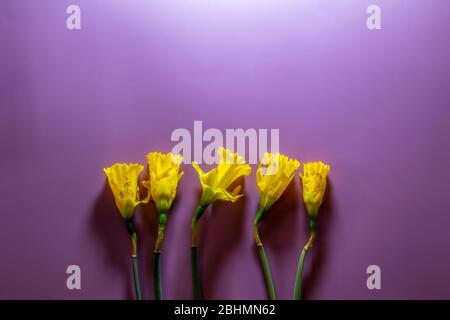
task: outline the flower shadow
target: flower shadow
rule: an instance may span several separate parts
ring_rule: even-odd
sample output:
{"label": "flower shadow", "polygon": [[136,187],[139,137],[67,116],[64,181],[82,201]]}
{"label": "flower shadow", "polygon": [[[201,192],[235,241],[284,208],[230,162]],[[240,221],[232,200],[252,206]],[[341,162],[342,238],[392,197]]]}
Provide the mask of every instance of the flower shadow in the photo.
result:
{"label": "flower shadow", "polygon": [[300,202],[295,177],[294,177],[279,200],[267,211],[261,223],[260,230],[261,239],[265,247],[274,249],[274,253],[284,249],[289,249],[296,238],[298,234],[298,223],[299,215],[297,211]]}
{"label": "flower shadow", "polygon": [[142,294],[144,299],[154,299],[153,274],[153,250],[157,236],[158,224],[158,212],[152,200],[147,204],[141,205],[139,214],[136,215],[136,227],[138,235],[138,261],[141,278],[141,282]]}
{"label": "flower shadow", "polygon": [[[203,231],[200,237],[200,256],[202,281],[203,299],[222,299],[226,298],[218,295],[221,291],[217,288],[218,278],[223,273],[224,263],[230,254],[239,243],[242,237],[247,200],[245,195],[234,203],[220,201],[216,201],[211,207],[206,210],[210,211],[205,213],[203,220]],[[242,187],[241,193],[244,193],[245,185],[245,181],[242,176],[228,189],[233,190],[239,183]]]}
{"label": "flower shadow", "polygon": [[306,258],[303,278],[302,299],[307,299],[313,295],[320,281],[324,268],[327,264],[328,252],[333,249],[330,246],[331,242],[329,241],[330,233],[333,223],[333,189],[332,185],[328,180],[326,192],[324,196],[323,204],[319,211],[317,223],[317,234],[314,245],[310,252]]}
{"label": "flower shadow", "polygon": [[[283,267],[286,263],[286,252],[292,251],[292,247],[301,232],[299,230],[299,220],[301,217],[298,211],[300,203],[300,198],[296,183],[295,176],[280,198],[266,213],[260,225],[260,237],[265,249],[267,257],[271,270],[275,288],[278,298],[286,296],[286,292],[281,292],[279,288],[284,286],[278,281],[285,281],[284,276],[275,270],[285,269]],[[261,269],[261,281],[265,281],[257,247],[255,245],[253,250],[254,258],[258,263]]]}
{"label": "flower shadow", "polygon": [[[171,292],[171,297],[176,300],[184,300],[193,298],[193,292],[191,276],[191,257],[190,253],[191,247],[191,220],[201,198],[203,189],[199,188],[192,191],[190,196],[196,199],[193,203],[194,205],[190,207],[191,209],[183,212],[179,218],[179,225],[183,226],[179,231],[183,236],[178,240],[182,243],[181,247],[178,242],[177,245],[182,248],[181,253],[178,249],[174,260],[179,261],[175,265],[171,267],[172,273],[172,277],[175,277],[175,283],[177,284],[177,288]],[[203,237],[202,234],[204,218],[202,218],[200,224],[200,242]],[[201,257],[203,253],[199,247],[200,252],[198,257]],[[210,208],[208,208],[204,215],[207,215]],[[202,269],[200,264],[200,269]]]}
{"label": "flower shadow", "polygon": [[132,279],[131,260],[130,256],[131,252],[131,245],[127,231],[124,222],[116,208],[113,196],[109,186],[105,178],[105,182],[101,192],[96,199],[92,210],[91,219],[91,227],[95,236],[100,244],[102,248],[98,250],[99,256],[103,263],[103,268],[106,270],[110,269],[113,272],[121,275],[113,281],[120,281],[123,286],[124,297],[128,299],[133,299],[134,295],[131,280]]}

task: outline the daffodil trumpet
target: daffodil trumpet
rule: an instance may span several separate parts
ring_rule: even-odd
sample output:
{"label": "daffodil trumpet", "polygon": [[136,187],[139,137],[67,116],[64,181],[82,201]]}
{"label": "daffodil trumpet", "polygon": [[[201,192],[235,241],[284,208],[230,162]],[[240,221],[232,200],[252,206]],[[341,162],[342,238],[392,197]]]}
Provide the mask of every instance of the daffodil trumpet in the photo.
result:
{"label": "daffodil trumpet", "polygon": [[142,183],[148,189],[151,196],[155,203],[158,212],[159,218],[157,237],[153,252],[154,276],[154,295],[156,300],[163,300],[163,291],[160,262],[161,258],[161,250],[163,243],[165,230],[168,218],[168,212],[176,196],[176,192],[178,184],[184,173],[180,169],[182,159],[182,155],[174,155],[170,153],[165,154],[157,152],[152,152],[147,155],[149,174],[149,180]]}
{"label": "daffodil trumpet", "polygon": [[265,153],[256,173],[256,179],[258,190],[260,194],[259,207],[253,223],[253,233],[263,270],[269,297],[272,301],[276,299],[276,295],[268,261],[263,244],[260,238],[258,230],[260,224],[265,214],[282,195],[292,180],[296,171],[300,165],[300,162],[294,159],[290,159],[285,155],[277,153],[275,154]]}
{"label": "daffodil trumpet", "polygon": [[309,221],[309,238],[302,250],[299,258],[293,296],[294,300],[301,300],[301,296],[304,264],[307,254],[312,247],[316,236],[317,220],[318,210],[322,203],[326,187],[326,182],[327,176],[330,170],[330,166],[320,162],[311,162],[304,164],[304,174],[300,175],[303,191],[303,199],[308,217]]}
{"label": "daffodil trumpet", "polygon": [[118,209],[120,214],[124,220],[128,232],[131,240],[132,248],[131,256],[132,260],[132,265],[133,279],[135,291],[135,298],[140,301],[142,298],[140,287],[138,270],[137,265],[137,235],[135,226],[133,221],[135,209],[140,203],[147,203],[150,199],[150,193],[144,200],[139,200],[139,188],[138,183],[139,177],[144,167],[142,165],[130,163],[130,164],[117,163],[112,166],[103,169],[106,175]]}
{"label": "daffodil trumpet", "polygon": [[219,158],[218,166],[206,173],[202,170],[196,162],[191,163],[199,176],[202,188],[202,196],[193,216],[191,226],[192,237],[191,240],[191,265],[193,289],[193,295],[196,300],[202,299],[201,283],[198,262],[198,249],[199,227],[199,222],[205,211],[208,206],[217,200],[234,202],[244,195],[239,193],[241,189],[241,185],[236,186],[232,191],[229,191],[230,187],[242,176],[248,176],[251,172],[251,168],[240,155],[224,148],[218,148]]}

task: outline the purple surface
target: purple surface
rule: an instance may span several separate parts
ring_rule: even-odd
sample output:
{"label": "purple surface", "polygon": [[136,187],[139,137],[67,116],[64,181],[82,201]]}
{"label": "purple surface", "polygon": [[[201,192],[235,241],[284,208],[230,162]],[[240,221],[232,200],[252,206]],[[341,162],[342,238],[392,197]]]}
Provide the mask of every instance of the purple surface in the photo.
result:
{"label": "purple surface", "polygon": [[[102,168],[116,162],[144,162],[147,151],[171,151],[170,133],[177,128],[192,129],[194,120],[202,120],[205,128],[280,128],[280,151],[301,161],[322,160],[331,164],[328,195],[320,215],[318,240],[306,264],[305,297],[311,299],[450,298],[450,195],[450,161],[449,2],[445,0],[297,1],[112,1],[86,0],[66,1],[0,1],[0,208],[3,220],[0,235],[0,298],[124,299],[132,297],[129,240],[106,186]],[[205,297],[212,299],[266,299],[266,292],[250,228],[258,201],[254,172],[245,182],[245,198],[235,204],[217,203],[203,220],[200,251]],[[279,298],[291,298],[298,254],[307,238],[306,217],[300,196],[300,184],[297,177],[285,196],[264,219],[262,234]],[[193,167],[185,165],[178,197],[170,215],[162,261],[165,296],[171,299],[188,299],[192,296],[189,255],[191,215],[197,203],[199,183]],[[153,203],[137,210],[144,297],[153,299],[151,257],[156,231],[156,214]],[[70,31],[65,28],[66,7],[73,2],[82,7],[82,30]],[[366,7],[377,3],[382,9],[382,30],[369,31],[366,27]],[[82,269],[82,289],[70,291],[66,288],[66,266],[77,263]],[[369,291],[366,286],[366,268],[373,263],[382,267],[382,289]]]}

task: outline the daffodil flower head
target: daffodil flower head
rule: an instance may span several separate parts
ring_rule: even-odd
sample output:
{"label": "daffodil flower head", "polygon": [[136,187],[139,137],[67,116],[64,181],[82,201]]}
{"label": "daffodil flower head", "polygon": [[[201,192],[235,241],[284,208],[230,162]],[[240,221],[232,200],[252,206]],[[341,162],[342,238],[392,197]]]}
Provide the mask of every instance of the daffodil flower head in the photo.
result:
{"label": "daffodil flower head", "polygon": [[322,203],[323,197],[326,187],[327,180],[327,176],[330,170],[330,166],[321,162],[309,162],[304,164],[304,171],[303,175],[300,174],[303,190],[303,198],[305,205],[307,213],[310,219],[315,219],[317,215],[319,207]]}
{"label": "daffodil flower head", "polygon": [[149,196],[143,200],[139,200],[139,188],[138,183],[139,177],[144,168],[142,165],[133,163],[127,164],[121,163],[117,163],[109,167],[103,169],[106,175],[115,200],[116,205],[122,217],[127,221],[131,219],[134,215],[135,208],[142,203],[147,203],[149,200]]}
{"label": "daffodil flower head", "polygon": [[229,201],[234,202],[244,195],[239,193],[242,187],[240,185],[230,192],[228,189],[236,180],[242,176],[248,176],[251,172],[251,166],[245,163],[245,159],[238,154],[222,147],[218,149],[219,155],[219,161],[218,166],[206,173],[199,167],[198,163],[194,162],[192,164],[199,176],[203,191],[201,200],[200,201],[200,206],[205,207],[217,200]]}
{"label": "daffodil flower head", "polygon": [[181,155],[175,155],[170,152],[166,154],[158,152],[152,152],[147,155],[148,166],[149,170],[149,180],[142,183],[149,190],[157,208],[159,213],[167,213],[170,208],[175,197],[178,184],[184,173],[179,170],[183,159]]}
{"label": "daffodil flower head", "polygon": [[299,161],[295,159],[290,159],[286,156],[278,153],[274,154],[269,153],[265,153],[256,173],[256,181],[260,195],[259,212],[262,213],[267,211],[281,196],[293,178],[296,171],[300,165]]}

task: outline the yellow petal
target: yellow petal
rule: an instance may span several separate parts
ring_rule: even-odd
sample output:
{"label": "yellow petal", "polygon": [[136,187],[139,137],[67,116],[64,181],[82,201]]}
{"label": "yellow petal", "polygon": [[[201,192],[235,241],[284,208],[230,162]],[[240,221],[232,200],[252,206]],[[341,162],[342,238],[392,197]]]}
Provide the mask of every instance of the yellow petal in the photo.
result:
{"label": "yellow petal", "polygon": [[317,216],[318,210],[322,203],[324,194],[326,189],[327,180],[327,176],[330,170],[330,166],[321,162],[309,162],[304,164],[304,174],[300,176],[302,184],[303,194],[303,198],[308,215],[310,218],[314,218]]}
{"label": "yellow petal", "polygon": [[267,211],[281,196],[293,178],[295,172],[300,165],[300,162],[294,159],[290,159],[286,156],[282,154],[275,154],[265,153],[258,169],[256,178],[258,189],[260,193],[260,211]]}
{"label": "yellow petal", "polygon": [[236,187],[231,194],[228,190],[231,185],[238,179],[243,176],[248,176],[251,172],[251,168],[240,155],[224,148],[219,148],[220,159],[218,166],[206,173],[202,170],[196,162],[191,163],[199,176],[203,191],[201,201],[201,205],[206,206],[217,200],[228,201],[234,202],[242,196],[237,194],[240,190],[241,186]]}
{"label": "yellow petal", "polygon": [[178,184],[184,172],[180,172],[180,168],[182,161],[182,155],[174,155],[170,152],[165,154],[158,152],[152,152],[147,155],[148,166],[149,170],[150,184],[149,182],[151,195],[159,212],[167,213],[170,208],[172,203],[176,196],[176,191]]}
{"label": "yellow petal", "polygon": [[139,177],[143,169],[143,165],[132,163],[129,164],[117,163],[110,167],[102,169],[106,175],[118,209],[123,218],[127,220],[133,217],[135,208],[139,203],[139,190],[138,183]]}

